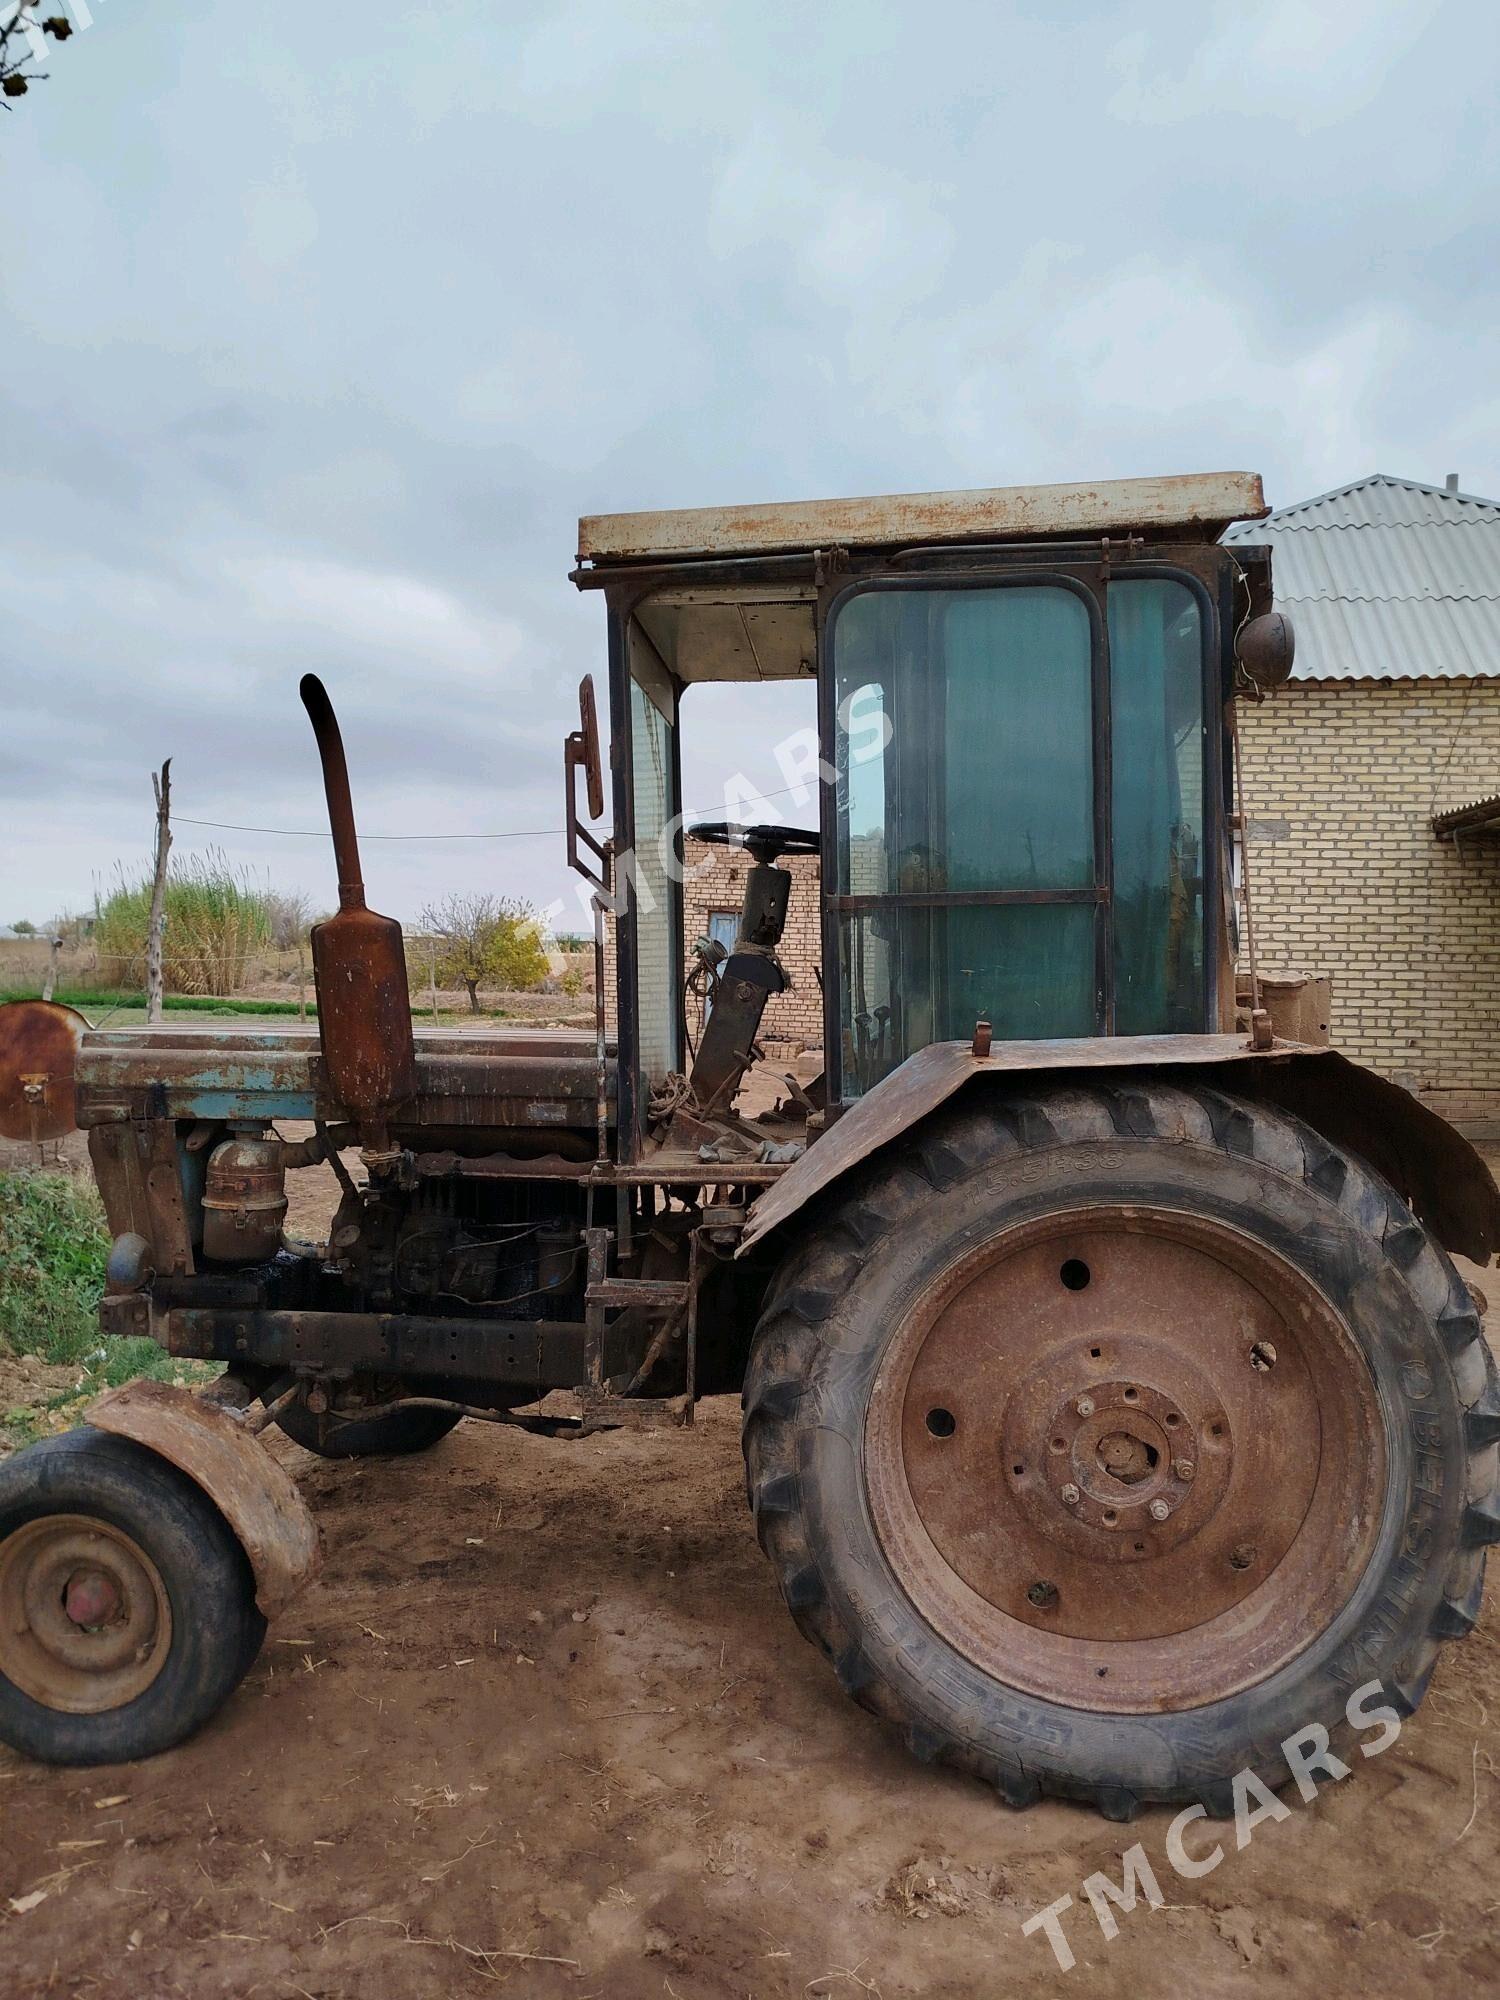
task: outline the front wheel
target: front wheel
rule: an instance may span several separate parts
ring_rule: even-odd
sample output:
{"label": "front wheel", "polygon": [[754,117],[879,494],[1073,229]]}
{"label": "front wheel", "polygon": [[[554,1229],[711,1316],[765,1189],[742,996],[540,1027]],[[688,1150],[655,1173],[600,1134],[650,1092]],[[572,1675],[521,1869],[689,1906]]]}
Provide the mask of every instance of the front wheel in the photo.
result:
{"label": "front wheel", "polygon": [[912,1750],[978,1772],[1018,1805],[1049,1791],[1128,1818],[1141,1802],[1191,1800],[1228,1811],[1233,1777],[1246,1768],[1274,1786],[1291,1775],[1279,1746],[1311,1724],[1345,1737],[1348,1697],[1374,1679],[1399,1716],[1419,1704],[1441,1639],[1468,1631],[1480,1605],[1484,1545],[1500,1536],[1496,1489],[1500,1404],[1474,1304],[1450,1263],[1385,1185],[1296,1120],[1207,1089],[1134,1082],[1005,1099],[933,1119],[906,1153],[870,1168],[779,1276],[758,1333],[746,1387],[745,1451],[757,1527],[794,1615],[859,1701],[901,1727]]}
{"label": "front wheel", "polygon": [[192,1736],[230,1696],[257,1655],[265,1630],[246,1556],[217,1509],[193,1481],[138,1443],[85,1427],[29,1447],[0,1466],[0,1741],[41,1762],[69,1765],[120,1763],[154,1755]]}
{"label": "front wheel", "polygon": [[463,1418],[459,1413],[423,1406],[391,1409],[367,1419],[340,1409],[317,1415],[298,1399],[278,1413],[276,1420],[282,1431],[296,1443],[322,1457],[342,1460],[411,1455],[429,1450],[449,1434]]}

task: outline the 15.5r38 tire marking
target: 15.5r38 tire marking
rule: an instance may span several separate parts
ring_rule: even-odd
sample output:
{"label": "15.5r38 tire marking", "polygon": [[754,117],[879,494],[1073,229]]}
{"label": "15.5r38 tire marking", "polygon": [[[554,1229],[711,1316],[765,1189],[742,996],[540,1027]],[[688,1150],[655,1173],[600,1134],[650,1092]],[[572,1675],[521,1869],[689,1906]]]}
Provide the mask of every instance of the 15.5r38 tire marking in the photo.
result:
{"label": "15.5r38 tire marking", "polygon": [[[913,1751],[976,1771],[1016,1804],[1049,1790],[1127,1817],[1143,1799],[1225,1801],[1228,1778],[1247,1766],[1274,1784],[1287,1778],[1277,1745],[1311,1721],[1339,1730],[1348,1691],[1376,1675],[1405,1714],[1421,1700],[1440,1639],[1463,1635],[1477,1615],[1485,1545],[1500,1537],[1496,1483],[1500,1401],[1473,1301],[1447,1259],[1383,1182],[1297,1121],[1216,1091],[1137,1080],[986,1100],[934,1118],[907,1149],[844,1185],[774,1284],[757,1337],[745,1390],[747,1475],[759,1533],[799,1627],[828,1654],[848,1692],[902,1728]],[[1261,1661],[1254,1681],[1199,1698],[1169,1664],[1180,1640],[1162,1636],[1156,1701],[1148,1701],[1149,1655],[1125,1701],[1062,1699],[996,1637],[1045,1630],[1045,1601],[1024,1622],[1012,1593],[983,1646],[957,1645],[901,1547],[882,1537],[871,1495],[868,1424],[881,1369],[911,1322],[977,1246],[1089,1206],[1186,1215],[1208,1240],[1226,1230],[1327,1309],[1330,1325],[1306,1342],[1323,1380],[1316,1402],[1319,1423],[1363,1426],[1368,1458],[1386,1457],[1377,1506],[1335,1481],[1355,1517],[1310,1630]],[[1161,1416],[1192,1386],[1193,1327],[1171,1334],[1186,1362],[1175,1381],[1124,1384],[1161,1393]],[[1105,1467],[1138,1468],[1146,1425],[1111,1427]],[[1116,1323],[1142,1378],[1154,1374],[1134,1327]],[[1001,1510],[1015,1503],[997,1450],[992,1501]],[[1272,1609],[1285,1558],[1253,1586]],[[1342,1419],[1322,1399],[1340,1369],[1347,1394]],[[1095,1569],[1104,1595],[1119,1589],[1124,1563]],[[1003,1375],[1007,1326],[998,1312],[992,1347]],[[1278,1622],[1286,1641],[1308,1602]],[[1108,1614],[1090,1642],[1108,1649]],[[1088,1576],[1087,1548],[1075,1551],[1078,1579]]]}

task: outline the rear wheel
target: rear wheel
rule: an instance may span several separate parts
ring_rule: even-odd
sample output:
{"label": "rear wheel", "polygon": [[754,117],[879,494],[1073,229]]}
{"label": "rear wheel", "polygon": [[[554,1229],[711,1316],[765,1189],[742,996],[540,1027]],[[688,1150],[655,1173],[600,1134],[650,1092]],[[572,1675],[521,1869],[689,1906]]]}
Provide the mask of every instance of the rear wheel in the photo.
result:
{"label": "rear wheel", "polygon": [[153,1755],[193,1735],[231,1694],[258,1653],[265,1629],[246,1556],[215,1506],[193,1482],[142,1445],[84,1427],[27,1448],[0,1467],[0,1740],[40,1761],[63,1764],[116,1763]]}
{"label": "rear wheel", "polygon": [[1240,1769],[1285,1782],[1280,1743],[1313,1722],[1339,1736],[1352,1690],[1377,1677],[1399,1714],[1420,1702],[1441,1637],[1461,1635],[1477,1616],[1485,1545],[1500,1533],[1495,1483],[1500,1409],[1474,1304],[1447,1259],[1385,1185],[1298,1122],[1215,1092],[1153,1083],[1050,1091],[939,1117],[900,1158],[871,1169],[781,1273],[759,1330],[746,1387],[745,1451],[758,1528],[799,1626],[831,1656],[846,1690],[903,1729],[914,1751],[977,1771],[1017,1804],[1052,1791],[1127,1817],[1143,1800],[1198,1800],[1221,1812]]}

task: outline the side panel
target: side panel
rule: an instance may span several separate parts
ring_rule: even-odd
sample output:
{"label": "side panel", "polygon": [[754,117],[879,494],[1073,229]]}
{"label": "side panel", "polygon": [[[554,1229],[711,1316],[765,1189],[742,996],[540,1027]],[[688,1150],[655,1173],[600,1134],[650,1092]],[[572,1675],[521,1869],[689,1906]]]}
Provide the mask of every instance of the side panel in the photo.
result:
{"label": "side panel", "polygon": [[856,1103],[755,1204],[738,1255],[777,1230],[852,1168],[892,1144],[961,1090],[991,1088],[1028,1076],[1057,1081],[1168,1069],[1187,1082],[1208,1082],[1235,1094],[1279,1105],[1362,1157],[1388,1180],[1448,1251],[1485,1265],[1500,1247],[1500,1190],[1479,1154],[1451,1125],[1399,1087],[1328,1049],[1281,1043],[1271,1054],[1259,1054],[1233,1035],[1182,1035],[997,1042],[980,1058],[966,1042],[935,1043],[917,1053]]}

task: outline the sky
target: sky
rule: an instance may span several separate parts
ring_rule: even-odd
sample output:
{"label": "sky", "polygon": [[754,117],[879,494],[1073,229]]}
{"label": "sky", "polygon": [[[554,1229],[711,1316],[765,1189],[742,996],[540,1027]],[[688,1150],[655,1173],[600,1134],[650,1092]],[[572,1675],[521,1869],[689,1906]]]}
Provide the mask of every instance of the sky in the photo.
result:
{"label": "sky", "polygon": [[[171,755],[179,856],[217,844],[231,863],[330,908],[336,889],[327,838],[197,827],[323,828],[317,762],[295,684],[313,669],[332,692],[348,747],[372,905],[409,921],[450,889],[573,901],[562,853],[561,747],[584,671],[604,677],[603,606],[568,583],[580,513],[1248,467],[1286,504],[1376,470],[1500,494],[1500,6],[1456,0],[945,4],[565,0],[255,9],[219,0],[89,0],[90,24],[79,29],[0,124],[5,365],[0,381],[0,924],[87,909],[118,868],[144,866],[154,820],[149,771]],[[684,713],[687,803],[713,810],[729,777],[779,787],[771,746],[811,714],[807,689],[694,691]]]}

